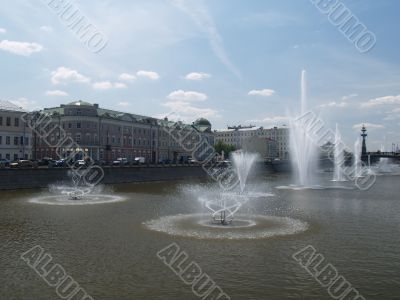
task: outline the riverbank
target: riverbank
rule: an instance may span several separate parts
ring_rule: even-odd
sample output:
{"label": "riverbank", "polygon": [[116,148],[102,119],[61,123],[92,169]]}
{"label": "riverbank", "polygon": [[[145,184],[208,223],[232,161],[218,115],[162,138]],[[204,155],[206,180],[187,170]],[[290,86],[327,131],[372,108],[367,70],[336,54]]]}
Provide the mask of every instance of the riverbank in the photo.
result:
{"label": "riverbank", "polygon": [[[191,178],[202,178],[208,176],[201,166],[185,165],[178,165],[176,166],[143,166],[121,167],[103,167],[104,172],[104,176],[100,183],[105,184],[111,184],[137,182],[166,181],[171,180],[177,180]],[[51,184],[70,184],[71,180],[69,173],[70,169],[66,168],[40,168],[38,169],[0,169],[0,190],[14,190],[19,189],[42,188],[46,187]]]}

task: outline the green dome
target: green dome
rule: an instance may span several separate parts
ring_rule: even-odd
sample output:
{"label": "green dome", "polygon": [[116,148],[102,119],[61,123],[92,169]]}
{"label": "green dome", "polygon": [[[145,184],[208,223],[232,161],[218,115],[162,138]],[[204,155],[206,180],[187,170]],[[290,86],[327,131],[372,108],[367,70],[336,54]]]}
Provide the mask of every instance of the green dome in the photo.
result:
{"label": "green dome", "polygon": [[200,118],[196,120],[193,124],[193,125],[198,126],[207,126],[211,127],[211,123],[206,119],[204,118]]}
{"label": "green dome", "polygon": [[91,104],[91,103],[80,100],[79,101],[75,101],[67,104],[69,106],[74,106],[72,105],[79,106],[93,106],[93,104]]}

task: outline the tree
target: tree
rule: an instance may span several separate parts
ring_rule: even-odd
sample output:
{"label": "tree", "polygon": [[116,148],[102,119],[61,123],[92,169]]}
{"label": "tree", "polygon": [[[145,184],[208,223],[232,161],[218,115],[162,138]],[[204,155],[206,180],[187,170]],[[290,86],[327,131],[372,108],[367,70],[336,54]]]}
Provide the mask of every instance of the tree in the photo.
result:
{"label": "tree", "polygon": [[224,151],[224,155],[225,157],[229,157],[230,152],[237,150],[235,146],[224,143],[222,140],[219,140],[214,146],[216,152],[220,154],[222,154],[222,151]]}

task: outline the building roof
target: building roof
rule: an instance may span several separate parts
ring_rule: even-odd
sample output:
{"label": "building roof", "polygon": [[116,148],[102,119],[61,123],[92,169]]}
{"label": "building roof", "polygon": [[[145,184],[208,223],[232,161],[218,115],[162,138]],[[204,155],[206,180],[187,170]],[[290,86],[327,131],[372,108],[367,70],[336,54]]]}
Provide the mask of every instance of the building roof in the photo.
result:
{"label": "building roof", "polygon": [[78,101],[71,102],[66,105],[70,106],[74,105],[77,106],[94,106],[94,105],[88,102],[82,100],[78,100]]}
{"label": "building roof", "polygon": [[11,101],[0,100],[0,110],[9,111],[26,112],[25,110],[10,102]]}

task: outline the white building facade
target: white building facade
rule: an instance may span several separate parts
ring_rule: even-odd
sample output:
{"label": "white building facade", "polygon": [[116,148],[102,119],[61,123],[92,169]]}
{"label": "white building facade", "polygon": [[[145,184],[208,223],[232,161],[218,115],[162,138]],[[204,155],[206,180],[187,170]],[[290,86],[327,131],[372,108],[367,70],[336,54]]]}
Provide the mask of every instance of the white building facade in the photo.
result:
{"label": "white building facade", "polygon": [[0,100],[0,159],[7,159],[11,161],[19,159],[32,159],[32,136],[31,131],[21,117],[27,112],[9,102]]}
{"label": "white building facade", "polygon": [[[274,144],[276,158],[283,159],[288,159],[289,151],[289,130],[286,126],[269,128],[257,127],[246,128],[246,127],[237,126],[230,129],[224,130],[218,130],[214,131],[215,137],[215,142],[221,141],[227,144],[235,146],[237,150],[238,149],[249,148],[253,148],[248,144],[260,142],[253,137],[257,137],[260,139],[265,140],[265,143]],[[269,146],[265,149],[272,148],[272,147]],[[272,155],[270,150],[268,155]],[[272,156],[267,158],[273,158]]]}

